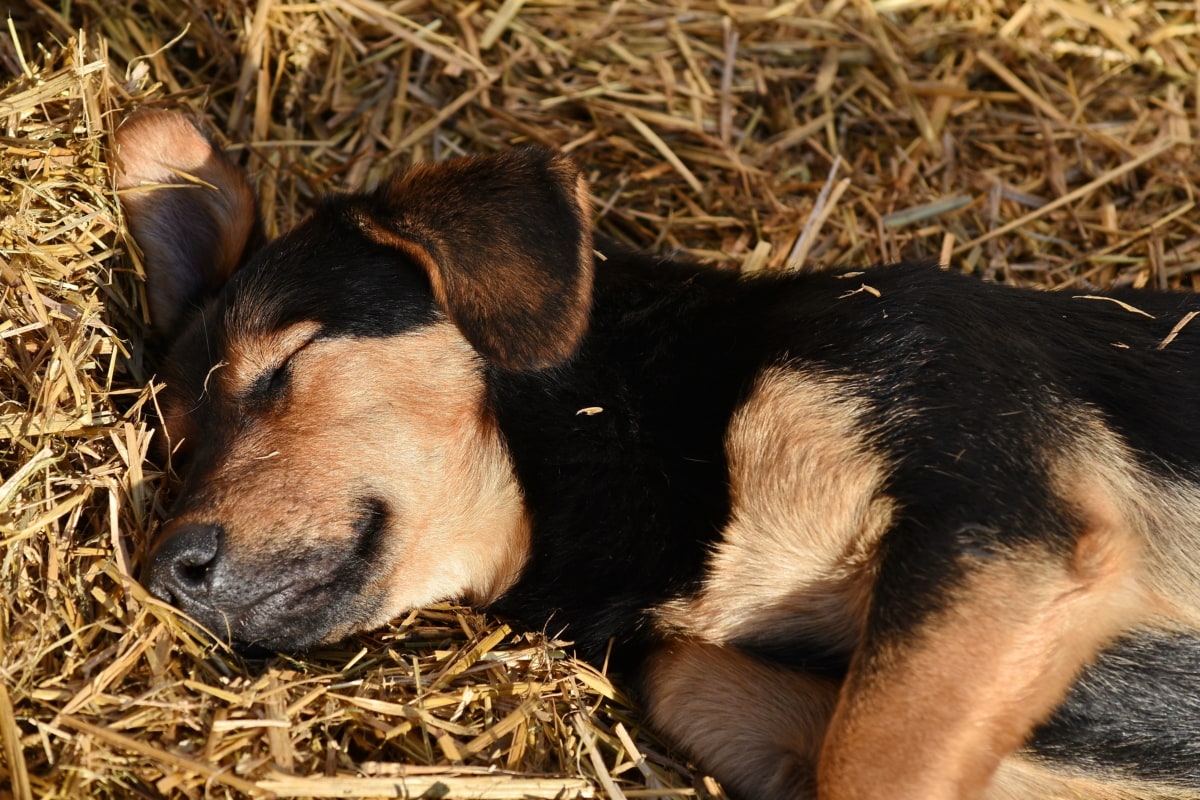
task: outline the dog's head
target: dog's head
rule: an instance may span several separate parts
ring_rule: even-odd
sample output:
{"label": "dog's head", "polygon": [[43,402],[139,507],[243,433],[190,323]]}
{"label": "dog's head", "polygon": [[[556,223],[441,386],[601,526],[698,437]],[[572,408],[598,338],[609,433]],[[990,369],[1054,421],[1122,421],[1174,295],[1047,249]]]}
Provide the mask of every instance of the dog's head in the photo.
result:
{"label": "dog's head", "polygon": [[585,181],[570,160],[549,150],[531,149],[413,168],[371,193],[330,198],[292,232],[252,253],[257,225],[252,193],[240,173],[183,116],[154,111],[135,116],[119,129],[117,183],[133,235],[144,254],[151,316],[157,333],[171,343],[164,371],[161,432],[184,479],[176,507],[152,553],[144,576],[150,589],[236,644],[289,650],[335,640],[422,604],[458,597],[485,602],[515,581],[528,552],[528,524],[510,461],[487,407],[485,370],[536,370],[569,359],[588,325],[593,261]]}

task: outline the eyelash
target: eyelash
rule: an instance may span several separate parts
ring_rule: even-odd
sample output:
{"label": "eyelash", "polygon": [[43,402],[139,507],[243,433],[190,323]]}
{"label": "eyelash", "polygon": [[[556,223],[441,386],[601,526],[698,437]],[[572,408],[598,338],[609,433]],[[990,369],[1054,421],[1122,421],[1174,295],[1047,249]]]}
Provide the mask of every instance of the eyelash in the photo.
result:
{"label": "eyelash", "polygon": [[254,383],[248,393],[248,399],[254,403],[268,403],[276,401],[285,393],[290,383],[292,375],[292,365],[294,358],[311,344],[315,339],[305,343],[288,356],[280,365],[270,372],[262,375]]}
{"label": "eyelash", "polygon": [[291,376],[291,370],[292,356],[289,356],[281,365],[272,372],[268,378],[268,391],[274,393],[284,390],[290,382]]}

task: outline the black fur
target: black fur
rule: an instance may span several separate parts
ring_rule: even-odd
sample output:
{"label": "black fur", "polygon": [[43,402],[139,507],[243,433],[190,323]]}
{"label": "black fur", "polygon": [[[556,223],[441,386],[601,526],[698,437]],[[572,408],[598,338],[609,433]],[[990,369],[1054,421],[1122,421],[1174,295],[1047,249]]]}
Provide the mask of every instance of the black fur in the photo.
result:
{"label": "black fur", "polygon": [[[650,630],[645,612],[670,596],[693,587],[728,512],[722,445],[726,422],[760,369],[769,364],[840,375],[871,408],[872,436],[895,468],[889,488],[906,512],[884,541],[872,623],[883,639],[915,630],[974,558],[1002,557],[1008,547],[1034,542],[1067,550],[1079,523],[1050,496],[1043,453],[1053,451],[1072,402],[1097,410],[1126,438],[1145,467],[1161,475],[1197,476],[1200,430],[1189,426],[1189,398],[1200,398],[1200,372],[1194,368],[1200,331],[1184,328],[1168,346],[1159,347],[1172,329],[1200,300],[1189,294],[1135,294],[1130,298],[1154,320],[1105,300],[1017,290],[910,263],[853,275],[833,273],[739,280],[730,274],[672,264],[654,264],[616,252],[599,269],[592,328],[577,359],[547,374],[492,374],[494,403],[536,522],[531,569],[496,608],[535,627],[562,628],[594,659],[611,636],[625,644],[641,642]],[[1179,698],[1200,696],[1200,677],[1186,668],[1194,639],[1118,643],[1085,677],[1054,721],[1038,732],[1034,750],[1050,760],[1195,785],[1200,708]],[[821,643],[789,641],[757,652],[832,677],[843,673],[850,653],[831,652]],[[602,406],[596,416],[575,416],[577,408]],[[1137,698],[1128,721],[1120,716],[1129,697]]]}
{"label": "black fur", "polygon": [[[878,546],[867,639],[875,649],[912,637],[976,565],[1033,545],[1054,557],[1068,557],[1084,523],[1054,494],[1052,458],[1073,446],[1080,414],[1094,414],[1120,436],[1146,471],[1164,479],[1200,482],[1200,427],[1192,424],[1200,397],[1200,322],[1169,335],[1200,302],[1191,294],[1134,293],[1111,299],[1011,289],[917,263],[849,272],[790,273],[748,278],[693,264],[637,256],[610,242],[600,242],[586,332],[574,355],[544,369],[532,369],[558,353],[544,341],[513,347],[508,360],[480,358],[489,408],[506,443],[533,527],[527,567],[492,609],[529,627],[565,633],[587,658],[600,659],[614,639],[619,662],[634,666],[656,641],[655,608],[696,588],[732,511],[725,443],[729,423],[767,366],[834,378],[864,414],[862,434],[890,472],[885,489],[900,511]],[[420,252],[387,246],[385,237],[408,229],[363,228],[361,210],[383,218],[385,194],[328,200],[305,224],[251,258],[185,330],[172,351],[171,389],[195,401],[186,412],[205,437],[235,437],[243,418],[287,401],[288,365],[254,381],[247,398],[222,405],[206,384],[229,339],[302,321],[319,322],[319,338],[389,337],[445,319]],[[1082,769],[1199,786],[1200,679],[1187,668],[1200,656],[1200,644],[1189,636],[1142,633],[1117,642],[1085,673],[1055,717],[1038,730],[1030,746],[1038,758]],[[330,597],[347,598],[369,580],[369,564],[392,508],[368,495],[359,500],[352,547],[333,578],[344,583]],[[815,635],[812,641],[755,641],[758,655],[830,676],[846,674],[852,653]],[[271,580],[255,615],[280,615],[273,646],[308,647],[341,620],[333,607],[321,618],[289,616]],[[563,298],[592,268],[586,264],[567,281],[548,281],[532,311],[505,321],[518,329],[544,305],[557,311],[553,332],[570,329],[575,308]],[[467,257],[470,291],[485,297],[486,256],[487,221],[476,226]],[[492,341],[486,320],[505,312],[494,298],[483,317],[464,316],[500,354],[511,331]],[[212,550],[211,529],[197,530],[196,553]],[[525,221],[514,241],[536,238],[536,219]],[[436,250],[454,238],[441,230],[427,247]],[[554,256],[581,252],[574,236]],[[564,225],[583,214],[577,207],[556,221]],[[324,599],[325,583],[300,600]],[[207,459],[219,459],[221,449],[206,441]],[[190,477],[181,494],[198,490]]]}
{"label": "black fur", "polygon": [[1195,726],[1200,718],[1200,678],[1196,675],[1200,659],[1200,640],[1192,635],[1142,629],[1116,642],[1083,674],[1053,718],[1035,732],[1030,747],[1038,757],[1097,773],[1179,784],[1200,790],[1200,733]]}
{"label": "black fur", "polygon": [[[726,523],[729,505],[723,444],[727,420],[747,390],[764,353],[721,323],[714,310],[736,303],[735,276],[697,267],[647,261],[613,249],[598,267],[590,329],[580,350],[569,363],[536,374],[493,370],[489,376],[494,412],[507,441],[535,525],[529,568],[519,583],[496,605],[498,610],[554,631],[568,624],[567,633],[589,657],[601,656],[610,637],[629,645],[645,631],[647,610],[669,597],[695,585],[709,549]],[[595,406],[604,410],[593,415],[576,413]]]}
{"label": "black fur", "polygon": [[[678,560],[679,552],[702,554],[726,519],[723,442],[726,422],[759,371],[769,364],[840,375],[871,408],[872,436],[895,468],[889,489],[909,513],[888,538],[889,550],[920,553],[922,565],[898,572],[902,584],[891,589],[886,569],[880,589],[903,605],[917,582],[946,580],[962,547],[942,530],[987,530],[987,548],[1056,536],[1066,548],[1074,526],[1047,494],[1046,464],[1039,462],[1048,436],[1059,435],[1063,404],[1071,400],[1099,410],[1134,445],[1145,465],[1159,472],[1196,474],[1200,432],[1187,426],[1187,396],[1200,397],[1200,372],[1184,368],[1195,356],[1200,330],[1185,328],[1167,348],[1156,349],[1177,321],[1200,302],[1192,294],[1135,295],[1157,315],[1154,321],[1106,301],[1001,287],[915,263],[854,273],[822,273],[740,280],[733,274],[672,263],[653,263],[617,252],[599,266],[592,326],[579,356],[563,367],[535,374],[495,372],[491,377],[495,408],[538,523],[535,564],[559,575],[534,572],[504,601],[505,609],[554,608],[591,651],[612,636],[628,638],[641,622],[637,613],[697,578],[700,558]],[[1160,394],[1168,413],[1130,413],[1146,401],[1145,385],[1178,387]],[[606,409],[595,417],[574,415],[588,405]]]}
{"label": "black fur", "polygon": [[[1099,410],[1154,472],[1198,476],[1200,431],[1188,425],[1191,398],[1200,398],[1200,374],[1193,368],[1200,331],[1184,328],[1167,348],[1158,347],[1183,314],[1200,305],[1193,295],[1136,294],[1128,300],[1155,316],[1153,320],[1105,300],[1014,290],[913,263],[852,273],[814,273],[747,279],[714,269],[636,256],[610,244],[598,268],[590,329],[577,355],[561,366],[535,372],[488,370],[492,409],[509,446],[535,526],[529,568],[493,609],[533,628],[566,633],[590,659],[600,658],[613,638],[620,663],[634,663],[653,635],[647,612],[668,598],[693,589],[730,513],[723,440],[728,421],[765,365],[839,375],[870,409],[871,437],[895,467],[889,488],[906,512],[884,543],[872,624],[892,637],[914,629],[961,573],[963,552],[980,555],[1031,539],[1069,545],[1073,523],[1047,493],[1045,438],[1061,432],[1062,404],[1077,401]],[[309,318],[322,322],[321,336],[390,336],[438,318],[425,277],[339,219],[337,202],[251,262],[184,337],[209,336],[220,316],[266,307],[253,323],[274,326]],[[1056,719],[1040,730],[1033,747],[1047,759],[1113,765],[1138,776],[1193,780],[1195,766],[1170,766],[1175,758],[1194,752],[1194,741],[1177,733],[1181,708],[1193,717],[1184,731],[1200,730],[1195,708],[1177,699],[1200,694],[1200,679],[1179,667],[1189,648],[1161,643],[1136,646],[1139,667],[1107,681],[1132,645],[1124,642],[1090,671]],[[849,655],[816,642],[786,642],[759,652],[832,676],[843,673]],[[1138,698],[1141,725],[1114,717],[1132,696]],[[1154,413],[1144,413],[1145,386],[1156,386]],[[337,282],[321,278],[326,269],[345,273]]]}

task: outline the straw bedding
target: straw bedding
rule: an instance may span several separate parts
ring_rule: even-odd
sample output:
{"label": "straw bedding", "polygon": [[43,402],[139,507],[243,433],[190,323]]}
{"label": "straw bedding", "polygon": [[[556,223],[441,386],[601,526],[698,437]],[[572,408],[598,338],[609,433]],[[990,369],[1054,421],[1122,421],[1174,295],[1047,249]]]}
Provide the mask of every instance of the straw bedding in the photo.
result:
{"label": "straw bedding", "polygon": [[554,0],[450,2],[359,0],[154,0],[131,4],[33,1],[12,6],[0,43],[0,797],[278,796],[627,797],[721,796],[720,789],[639,726],[637,713],[606,676],[571,659],[569,641],[519,632],[455,606],[417,612],[376,633],[303,657],[244,662],[190,627],[132,580],[169,498],[170,480],[148,454],[156,370],[146,350],[142,271],[111,188],[111,132],[126,112],[137,107],[188,108],[246,164],[272,234],[293,225],[321,191],[366,186],[407,163],[537,141],[574,152],[591,178],[599,227],[645,248],[683,252],[743,271],[926,258],[999,280],[1081,288],[1119,284],[1196,287],[1200,264],[1196,205],[1200,8],[1196,2],[845,0],[768,3]]}

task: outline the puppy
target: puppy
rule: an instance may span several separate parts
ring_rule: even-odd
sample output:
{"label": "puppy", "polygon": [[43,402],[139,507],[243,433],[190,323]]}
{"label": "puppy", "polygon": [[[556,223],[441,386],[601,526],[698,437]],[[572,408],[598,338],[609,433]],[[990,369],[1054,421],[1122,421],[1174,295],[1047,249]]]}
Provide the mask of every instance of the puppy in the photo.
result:
{"label": "puppy", "polygon": [[144,574],[148,588],[236,645],[298,651],[374,627],[411,608],[456,597],[534,628],[564,629],[584,657],[598,658],[611,640],[656,726],[743,799],[1200,798],[1200,352],[1196,296],[1145,292],[1116,297],[1014,290],[923,265],[752,277],[636,254],[590,234],[588,185],[568,157],[534,148],[411,168],[372,192],[329,197],[296,229],[270,244],[260,243],[252,193],[240,174],[183,116],[160,112],[135,115],[117,133],[121,201],[145,259],[151,317],[169,346],[162,424],[184,483]]}

